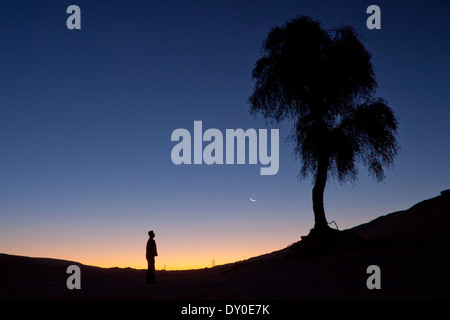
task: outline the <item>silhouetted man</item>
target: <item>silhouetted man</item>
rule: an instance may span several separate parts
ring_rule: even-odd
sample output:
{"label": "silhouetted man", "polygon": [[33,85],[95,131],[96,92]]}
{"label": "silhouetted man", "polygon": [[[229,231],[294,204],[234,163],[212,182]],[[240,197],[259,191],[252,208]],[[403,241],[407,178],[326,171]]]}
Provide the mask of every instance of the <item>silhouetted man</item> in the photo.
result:
{"label": "silhouetted man", "polygon": [[154,239],[155,235],[153,231],[149,231],[148,233],[149,237],[146,248],[146,258],[148,263],[148,267],[146,281],[148,283],[156,283],[155,280],[155,256],[157,256],[157,250],[156,243]]}

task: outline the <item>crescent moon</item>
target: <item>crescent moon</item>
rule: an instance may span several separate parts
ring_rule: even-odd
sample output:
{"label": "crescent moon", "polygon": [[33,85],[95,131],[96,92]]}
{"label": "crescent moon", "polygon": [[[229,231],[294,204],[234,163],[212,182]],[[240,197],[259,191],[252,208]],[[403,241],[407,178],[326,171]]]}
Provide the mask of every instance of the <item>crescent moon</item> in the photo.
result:
{"label": "crescent moon", "polygon": [[251,202],[256,202],[256,199],[252,199],[251,195],[250,197],[249,197]]}

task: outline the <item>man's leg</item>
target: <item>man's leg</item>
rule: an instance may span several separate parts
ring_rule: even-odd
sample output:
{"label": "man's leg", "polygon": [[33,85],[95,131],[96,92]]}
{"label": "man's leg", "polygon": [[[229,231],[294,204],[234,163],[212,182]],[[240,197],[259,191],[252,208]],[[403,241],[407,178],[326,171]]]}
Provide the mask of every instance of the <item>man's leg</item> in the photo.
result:
{"label": "man's leg", "polygon": [[152,259],[148,259],[148,265],[146,281],[148,283],[154,283],[155,281],[155,264],[154,258]]}

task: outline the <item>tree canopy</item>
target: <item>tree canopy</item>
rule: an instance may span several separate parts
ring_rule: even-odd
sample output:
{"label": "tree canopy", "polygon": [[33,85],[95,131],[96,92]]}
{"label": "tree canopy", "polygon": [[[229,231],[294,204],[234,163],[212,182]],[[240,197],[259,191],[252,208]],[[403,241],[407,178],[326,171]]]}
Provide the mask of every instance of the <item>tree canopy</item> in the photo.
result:
{"label": "tree canopy", "polygon": [[[313,205],[317,223],[316,207],[323,207],[323,193],[327,179],[331,175],[341,182],[348,180],[355,180],[358,172],[357,163],[360,162],[367,167],[369,172],[379,182],[385,177],[384,169],[392,165],[399,148],[396,138],[398,125],[398,120],[386,100],[375,96],[377,85],[374,69],[371,60],[371,55],[363,45],[354,29],[350,26],[325,29],[320,22],[306,16],[299,16],[281,27],[277,26],[271,29],[263,44],[261,54],[252,72],[252,77],[255,83],[253,94],[249,97],[250,111],[253,115],[262,114],[264,118],[277,122],[287,119],[292,120],[294,125],[291,137],[295,143],[295,153],[301,161],[300,177],[311,175],[315,180],[315,186],[313,190]],[[323,228],[325,221],[324,213],[320,224]]]}

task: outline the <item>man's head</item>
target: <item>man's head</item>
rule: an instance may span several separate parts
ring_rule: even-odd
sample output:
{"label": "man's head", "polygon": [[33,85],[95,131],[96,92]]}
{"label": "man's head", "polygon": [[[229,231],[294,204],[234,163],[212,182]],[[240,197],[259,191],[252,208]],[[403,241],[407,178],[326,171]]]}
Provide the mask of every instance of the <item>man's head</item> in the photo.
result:
{"label": "man's head", "polygon": [[154,238],[155,236],[155,232],[154,234],[153,230],[152,230],[148,232],[148,234],[150,238]]}

